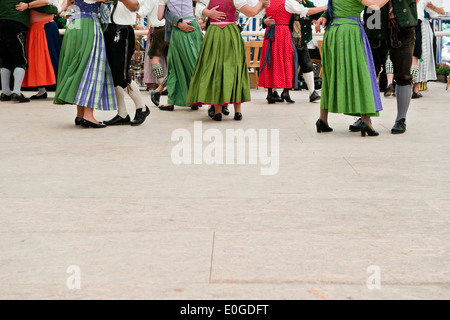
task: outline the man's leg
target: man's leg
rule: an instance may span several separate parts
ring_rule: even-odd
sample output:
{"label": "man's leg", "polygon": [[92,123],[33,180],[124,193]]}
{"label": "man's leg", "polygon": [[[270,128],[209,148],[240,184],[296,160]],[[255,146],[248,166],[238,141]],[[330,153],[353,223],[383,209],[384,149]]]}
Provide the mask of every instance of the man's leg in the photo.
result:
{"label": "man's leg", "polygon": [[412,76],[410,71],[411,69],[415,38],[415,30],[414,26],[409,28],[404,28],[399,32],[398,37],[402,44],[399,48],[391,48],[391,57],[394,67],[394,75],[397,85],[396,89],[397,107],[397,115],[395,124],[391,131],[392,134],[404,133],[406,130],[406,124],[405,124],[407,112],[409,107],[412,95],[412,85],[411,87]]}
{"label": "man's leg", "polygon": [[309,55],[309,50],[306,44],[297,49],[298,57],[298,62],[303,73],[303,77],[307,85],[310,96],[310,102],[320,99],[320,95],[315,91],[314,68]]}

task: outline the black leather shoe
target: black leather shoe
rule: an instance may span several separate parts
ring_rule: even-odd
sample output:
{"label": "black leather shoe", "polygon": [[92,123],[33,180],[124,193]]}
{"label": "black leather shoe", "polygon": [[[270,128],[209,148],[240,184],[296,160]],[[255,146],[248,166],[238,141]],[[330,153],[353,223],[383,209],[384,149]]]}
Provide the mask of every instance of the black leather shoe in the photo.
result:
{"label": "black leather shoe", "polygon": [[106,121],[103,121],[104,124],[108,126],[125,125],[129,125],[130,123],[130,116],[128,115],[124,118],[118,115],[115,116],[115,117],[110,120]]}
{"label": "black leather shoe", "polygon": [[266,99],[268,102],[268,104],[275,104],[276,101],[275,100],[272,96],[267,96]]}
{"label": "black leather shoe", "polygon": [[371,129],[367,124],[363,122],[361,126],[361,136],[364,138],[367,132],[368,136],[377,136],[380,134],[376,131]]}
{"label": "black leather shoe", "polygon": [[41,95],[37,95],[37,94],[30,97],[30,99],[34,100],[41,99],[47,99],[48,95],[46,91],[45,93]]}
{"label": "black leather shoe", "polygon": [[174,105],[162,105],[164,106],[159,106],[159,109],[165,111],[173,111],[174,109]]}
{"label": "black leather shoe", "polygon": [[75,120],[75,125],[77,126],[81,125],[81,123],[83,119],[84,118],[76,117]]}
{"label": "black leather shoe", "polygon": [[320,119],[318,119],[316,123],[317,132],[319,133],[324,132],[331,132],[334,130],[326,124]]}
{"label": "black leather shoe", "polygon": [[361,126],[363,122],[361,118],[359,118],[355,123],[349,126],[349,130],[352,132],[357,132],[361,131]]}
{"label": "black leather shoe", "polygon": [[240,121],[241,119],[242,121],[242,113],[238,112],[236,112],[234,116],[234,120]]}
{"label": "black leather shoe", "polygon": [[222,106],[222,114],[226,115],[227,117],[230,113],[230,112],[228,108],[228,106]]}
{"label": "black leather shoe", "polygon": [[290,96],[288,95],[290,94],[286,94],[282,93],[281,95],[281,99],[284,101],[288,102],[289,103],[295,103],[295,101],[291,100]]}
{"label": "black leather shoe", "polygon": [[194,105],[192,105],[191,108],[191,110],[197,110],[200,108],[198,106]]}
{"label": "black leather shoe", "polygon": [[275,102],[283,102],[283,100],[279,95],[277,91],[275,91],[272,93],[272,97]]}
{"label": "black leather shoe", "polygon": [[150,95],[151,95],[151,101],[157,106],[159,106],[161,93],[154,91],[152,91]]}
{"label": "black leather shoe", "polygon": [[214,105],[211,105],[209,109],[208,110],[208,116],[212,118],[215,114],[215,109]]}
{"label": "black leather shoe", "polygon": [[162,91],[161,95],[167,96],[168,94],[167,88],[166,90]]}
{"label": "black leather shoe", "polygon": [[385,89],[384,94],[384,96],[387,97],[391,96],[394,92],[395,94],[395,89],[393,84],[391,84]]}
{"label": "black leather shoe", "polygon": [[212,118],[213,120],[218,121],[222,121],[222,113],[218,113],[220,114],[215,114]]}
{"label": "black leather shoe", "polygon": [[105,128],[108,126],[105,124],[99,123],[97,124],[89,121],[83,118],[81,122],[81,126],[85,128]]}
{"label": "black leather shoe", "polygon": [[417,93],[413,91],[412,95],[412,99],[417,99],[422,97],[422,95]]}
{"label": "black leather shoe", "polygon": [[131,120],[131,126],[137,126],[143,123],[147,117],[150,113],[150,109],[146,106],[145,107],[145,111],[142,110],[142,108],[136,110],[136,113],[134,118],[132,122]]}
{"label": "black leather shoe", "polygon": [[406,125],[404,117],[403,119],[398,120],[392,128],[391,131],[392,134],[401,134],[405,132],[406,130]]}
{"label": "black leather shoe", "polygon": [[19,94],[13,93],[11,96],[11,101],[20,102],[18,103],[23,103],[30,102],[30,99],[25,97],[23,94],[17,95]]}
{"label": "black leather shoe", "polygon": [[312,91],[314,92],[310,95],[309,100],[311,102],[313,102],[317,100],[320,100],[321,96],[315,91]]}
{"label": "black leather shoe", "polygon": [[3,93],[2,93],[0,97],[0,101],[6,101],[4,102],[8,101],[11,101],[11,95],[7,95]]}

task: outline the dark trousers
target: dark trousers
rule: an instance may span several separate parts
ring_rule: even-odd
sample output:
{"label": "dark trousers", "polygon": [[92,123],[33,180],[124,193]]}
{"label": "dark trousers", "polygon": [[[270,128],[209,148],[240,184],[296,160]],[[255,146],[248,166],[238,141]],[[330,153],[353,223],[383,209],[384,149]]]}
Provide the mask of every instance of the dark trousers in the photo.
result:
{"label": "dark trousers", "polygon": [[17,67],[21,68],[26,69],[28,65],[25,48],[26,44],[26,35],[28,28],[24,25],[15,21],[7,20],[0,20],[0,60],[2,60],[2,67],[8,69],[12,71]]}
{"label": "dark trousers", "polygon": [[309,50],[306,44],[304,44],[299,47],[297,47],[298,59],[298,63],[300,67],[300,70],[303,74],[308,73],[314,71],[314,68],[309,54]]}
{"label": "dark trousers", "polygon": [[120,26],[113,24],[109,24],[107,29],[104,34],[107,59],[111,69],[114,84],[115,88],[117,85],[125,89],[130,82],[131,84],[131,79],[129,72],[132,56],[135,51],[135,38],[134,29],[130,26]]}
{"label": "dark trousers", "polygon": [[415,42],[415,27],[410,27],[406,28],[401,28],[397,33],[391,33],[389,30],[387,40],[374,40],[370,39],[371,48],[376,71],[377,75],[380,72],[382,67],[384,68],[385,63],[388,51],[390,52],[390,58],[393,63],[394,69],[394,78],[397,84],[398,85],[403,86],[410,85],[412,80],[412,76],[410,71],[412,63],[412,58]]}

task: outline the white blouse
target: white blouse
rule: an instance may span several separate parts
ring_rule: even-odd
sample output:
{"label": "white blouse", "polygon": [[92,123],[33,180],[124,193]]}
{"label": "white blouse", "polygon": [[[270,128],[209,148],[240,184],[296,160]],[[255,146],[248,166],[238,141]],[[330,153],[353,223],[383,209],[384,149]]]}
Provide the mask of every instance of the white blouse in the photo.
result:
{"label": "white blouse", "polygon": [[143,18],[147,16],[150,26],[155,27],[160,27],[165,25],[165,19],[161,20],[161,21],[157,19],[158,7],[158,2],[154,0],[143,0],[138,12],[139,16]]}
{"label": "white blouse", "polygon": [[[295,14],[299,14],[302,18],[303,17],[307,16],[308,9],[295,0],[285,0],[285,8],[287,12]],[[202,14],[203,10],[209,6],[210,0],[201,0],[197,3],[195,12],[197,17],[204,17]],[[251,6],[256,6],[257,2],[250,0],[233,0],[235,8],[239,11],[244,5],[248,4]],[[262,16],[265,15],[265,8],[258,14]],[[165,1],[161,0],[159,1]]]}

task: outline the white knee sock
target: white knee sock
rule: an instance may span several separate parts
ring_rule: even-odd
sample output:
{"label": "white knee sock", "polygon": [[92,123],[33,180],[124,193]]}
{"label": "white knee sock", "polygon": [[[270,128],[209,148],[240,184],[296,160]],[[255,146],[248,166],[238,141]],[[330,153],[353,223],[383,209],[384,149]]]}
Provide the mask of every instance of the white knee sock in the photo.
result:
{"label": "white knee sock", "polygon": [[1,78],[2,92],[6,95],[8,96],[11,95],[10,82],[11,72],[10,70],[5,68],[1,68]]}
{"label": "white knee sock", "polygon": [[139,87],[135,81],[131,81],[131,82],[128,87],[128,93],[133,101],[134,101],[136,109],[142,109],[144,112],[145,108],[145,105],[141,95]]}
{"label": "white knee sock", "polygon": [[14,71],[13,75],[14,77],[14,85],[13,92],[19,95],[21,94],[21,88],[22,84],[25,74],[25,69],[21,68],[16,68]]}
{"label": "white knee sock", "polygon": [[309,93],[311,94],[313,93],[315,89],[314,72],[303,73],[303,77],[307,85]]}
{"label": "white knee sock", "polygon": [[118,115],[123,118],[127,118],[126,117],[128,114],[125,101],[125,92],[123,88],[119,86],[116,86],[115,89],[116,97],[118,105]]}

